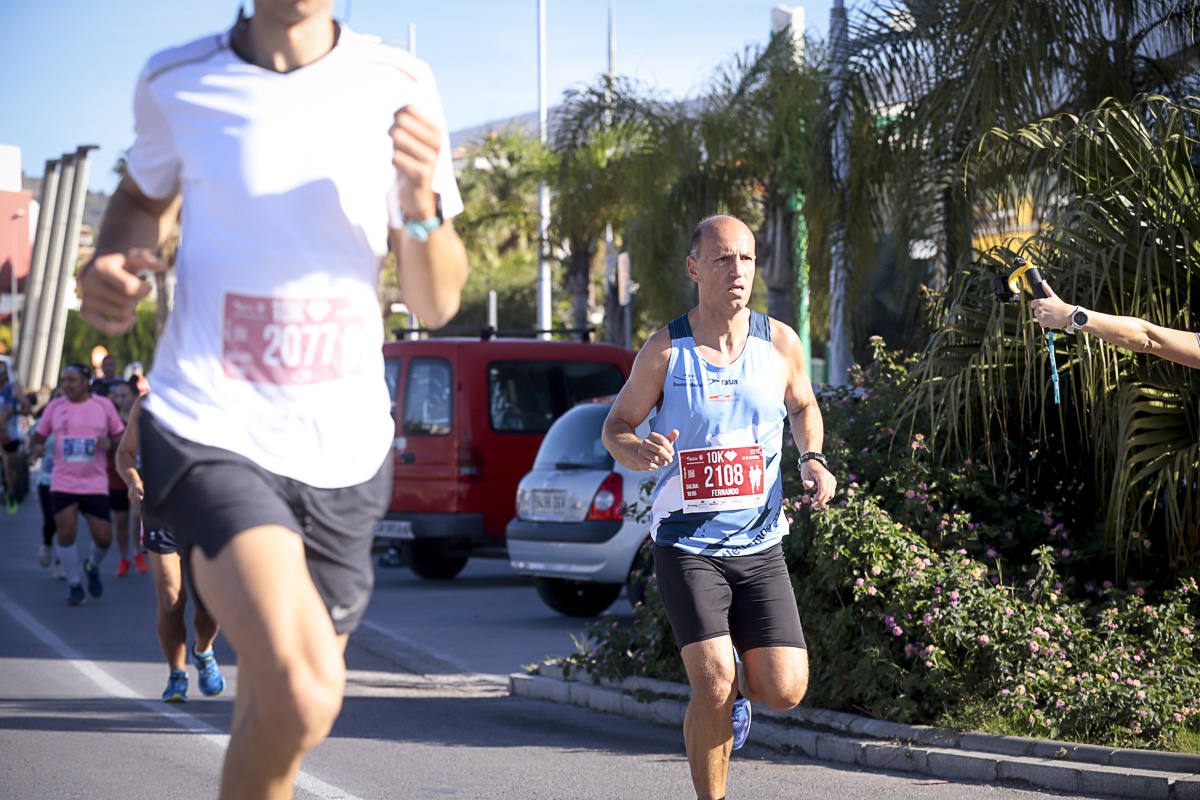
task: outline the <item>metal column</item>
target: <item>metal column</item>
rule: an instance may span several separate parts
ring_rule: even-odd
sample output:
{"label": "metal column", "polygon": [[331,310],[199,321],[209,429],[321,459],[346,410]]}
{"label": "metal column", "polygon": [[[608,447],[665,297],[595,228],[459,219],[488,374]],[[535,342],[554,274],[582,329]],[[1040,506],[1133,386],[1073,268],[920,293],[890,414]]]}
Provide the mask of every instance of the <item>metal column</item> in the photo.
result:
{"label": "metal column", "polygon": [[57,196],[61,163],[58,159],[46,160],[39,201],[39,216],[25,293],[24,305],[21,316],[23,328],[16,354],[16,371],[30,388],[36,389],[40,384],[30,384],[30,359],[34,346],[34,340],[43,333],[39,327],[39,309],[46,271],[53,217],[57,206]]}
{"label": "metal column", "polygon": [[65,237],[63,241],[57,288],[49,332],[43,377],[55,382],[60,368],[68,307],[68,291],[74,275],[78,249],[79,234],[87,188],[88,170],[88,152],[98,147],[94,145],[81,145],[75,153],[75,167]]}
{"label": "metal column", "polygon": [[56,299],[62,247],[65,235],[75,172],[75,158],[73,154],[64,154],[60,161],[61,167],[53,208],[53,217],[46,251],[42,285],[35,314],[36,328],[30,341],[27,378],[30,389],[36,389],[48,384],[52,386],[57,382],[55,375],[45,376],[44,371],[49,339],[50,324]]}

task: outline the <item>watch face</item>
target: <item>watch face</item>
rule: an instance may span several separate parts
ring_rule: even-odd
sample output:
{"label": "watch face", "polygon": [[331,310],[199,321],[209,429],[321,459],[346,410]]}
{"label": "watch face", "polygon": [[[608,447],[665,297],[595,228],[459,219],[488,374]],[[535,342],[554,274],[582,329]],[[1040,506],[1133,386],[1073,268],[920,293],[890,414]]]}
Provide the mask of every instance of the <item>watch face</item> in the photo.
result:
{"label": "watch face", "polygon": [[1088,321],[1088,317],[1085,311],[1079,310],[1072,315],[1072,323],[1078,327],[1083,327]]}

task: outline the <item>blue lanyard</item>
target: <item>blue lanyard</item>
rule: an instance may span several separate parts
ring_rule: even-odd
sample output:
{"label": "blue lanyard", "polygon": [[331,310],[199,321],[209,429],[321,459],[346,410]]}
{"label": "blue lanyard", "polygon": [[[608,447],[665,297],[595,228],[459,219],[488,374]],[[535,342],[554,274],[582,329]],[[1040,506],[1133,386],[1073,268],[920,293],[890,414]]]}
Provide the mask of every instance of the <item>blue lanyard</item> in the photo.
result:
{"label": "blue lanyard", "polygon": [[1060,405],[1060,398],[1059,377],[1057,369],[1053,330],[1047,330],[1049,350],[1049,359],[1054,395],[1054,401],[1056,405]]}

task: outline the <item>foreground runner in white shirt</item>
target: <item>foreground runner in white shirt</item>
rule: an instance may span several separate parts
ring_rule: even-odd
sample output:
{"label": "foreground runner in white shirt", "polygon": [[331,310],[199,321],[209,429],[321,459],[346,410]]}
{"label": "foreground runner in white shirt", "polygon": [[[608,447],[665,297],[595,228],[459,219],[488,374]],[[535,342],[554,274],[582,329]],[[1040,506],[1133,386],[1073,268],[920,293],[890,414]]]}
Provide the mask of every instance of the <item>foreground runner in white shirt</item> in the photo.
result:
{"label": "foreground runner in white shirt", "polygon": [[[332,20],[333,0],[255,0],[255,15],[227,32],[156,54],[141,73],[135,96],[136,140],[128,154],[128,174],[109,203],[94,258],[81,275],[82,315],[105,334],[129,329],[137,302],[150,291],[136,274],[162,266],[152,254],[178,194],[184,205],[175,307],[157,351],[140,427],[146,511],[174,532],[191,560],[196,588],[238,653],[237,699],[220,797],[289,798],[303,754],[325,738],[340,708],[345,680],[344,642],[365,611],[373,581],[370,553],[373,523],[384,513],[391,488],[389,453],[393,426],[383,372],[377,281],[389,245],[397,257],[400,287],[409,307],[426,325],[440,326],[456,313],[467,269],[464,250],[448,219],[463,209],[452,171],[440,102],[428,67],[407,54],[354,33]],[[345,419],[355,419],[359,435],[345,437]]]}

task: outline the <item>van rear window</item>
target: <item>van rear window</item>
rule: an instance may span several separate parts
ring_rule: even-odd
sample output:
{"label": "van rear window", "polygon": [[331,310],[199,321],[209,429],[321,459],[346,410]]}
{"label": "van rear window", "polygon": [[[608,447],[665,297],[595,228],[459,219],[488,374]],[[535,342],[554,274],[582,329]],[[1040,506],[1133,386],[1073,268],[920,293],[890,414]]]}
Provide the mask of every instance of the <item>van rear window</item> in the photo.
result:
{"label": "van rear window", "polygon": [[490,362],[488,368],[489,407],[491,426],[496,432],[530,433],[545,433],[556,419],[579,402],[596,397],[617,394],[625,381],[619,366],[610,362],[522,360]]}
{"label": "van rear window", "polygon": [[444,435],[450,433],[453,403],[452,392],[452,369],[449,361],[442,358],[418,357],[411,360],[405,385],[403,425],[403,432],[407,435]]}

